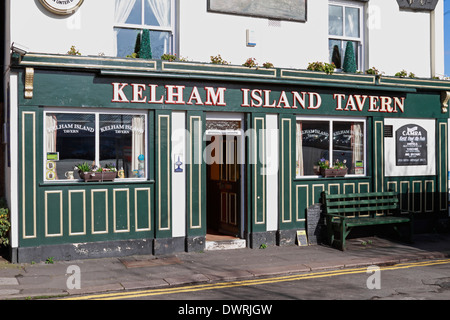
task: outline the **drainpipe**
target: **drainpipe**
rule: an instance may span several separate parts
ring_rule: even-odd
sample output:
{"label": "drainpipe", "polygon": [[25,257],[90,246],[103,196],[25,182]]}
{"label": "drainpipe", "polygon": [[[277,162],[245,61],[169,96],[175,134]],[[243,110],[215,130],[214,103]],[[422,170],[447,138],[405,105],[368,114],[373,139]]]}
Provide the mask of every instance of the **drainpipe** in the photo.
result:
{"label": "drainpipe", "polygon": [[433,11],[430,11],[430,64],[431,78],[432,78],[437,75],[436,74],[436,23],[435,10],[431,10]]}

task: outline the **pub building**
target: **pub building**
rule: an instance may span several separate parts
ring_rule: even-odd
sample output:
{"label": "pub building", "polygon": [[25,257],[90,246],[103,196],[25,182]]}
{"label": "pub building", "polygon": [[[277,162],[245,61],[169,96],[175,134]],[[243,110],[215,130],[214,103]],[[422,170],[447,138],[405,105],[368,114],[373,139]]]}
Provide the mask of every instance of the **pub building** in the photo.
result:
{"label": "pub building", "polygon": [[[311,244],[315,235],[309,220],[318,220],[321,213],[317,209],[323,190],[332,193],[352,193],[393,190],[399,193],[401,209],[415,212],[415,232],[430,232],[448,221],[448,102],[450,95],[450,82],[445,80],[337,72],[332,74],[287,67],[251,68],[239,65],[218,65],[210,63],[30,52],[12,50],[5,85],[5,138],[6,193],[11,207],[11,259],[15,262],[37,261],[52,257],[58,260],[145,254],[161,255],[185,251],[190,252],[207,250],[215,244],[208,239],[210,234],[229,235],[236,247],[258,248],[262,245],[297,245],[297,231],[305,231]],[[324,177],[318,170],[317,164],[320,160],[345,164],[348,172],[342,177]],[[78,168],[81,164],[104,169],[88,175]]]}

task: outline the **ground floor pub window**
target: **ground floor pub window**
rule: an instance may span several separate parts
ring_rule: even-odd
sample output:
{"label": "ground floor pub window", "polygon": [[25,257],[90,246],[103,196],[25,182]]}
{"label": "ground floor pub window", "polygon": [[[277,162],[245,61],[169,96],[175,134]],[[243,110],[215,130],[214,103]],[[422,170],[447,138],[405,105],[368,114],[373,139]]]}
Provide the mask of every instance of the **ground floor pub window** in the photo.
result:
{"label": "ground floor pub window", "polygon": [[46,111],[44,117],[45,121],[44,148],[45,180],[48,181],[80,179],[76,166],[85,163],[92,167],[113,168],[118,172],[117,179],[146,178],[146,157],[147,153],[146,146],[146,115],[141,113],[91,112],[56,112]]}
{"label": "ground floor pub window", "polygon": [[345,165],[348,169],[348,174],[353,175],[364,175],[366,165],[365,160],[365,119],[358,120],[352,119],[297,118],[296,127],[296,177],[313,176],[319,175],[318,161],[327,162],[331,168],[338,162]]}

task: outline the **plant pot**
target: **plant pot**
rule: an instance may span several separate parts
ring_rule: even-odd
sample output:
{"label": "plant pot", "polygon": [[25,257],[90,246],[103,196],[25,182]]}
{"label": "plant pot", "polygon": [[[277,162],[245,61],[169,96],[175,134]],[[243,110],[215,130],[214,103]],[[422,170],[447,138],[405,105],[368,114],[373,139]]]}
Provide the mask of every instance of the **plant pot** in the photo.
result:
{"label": "plant pot", "polygon": [[320,172],[323,177],[343,177],[347,174],[348,170],[348,168],[336,169],[332,168],[328,169],[322,168],[321,167]]}
{"label": "plant pot", "polygon": [[117,172],[113,171],[95,172],[81,172],[80,170],[79,174],[82,179],[86,182],[103,181],[113,181],[117,175]]}

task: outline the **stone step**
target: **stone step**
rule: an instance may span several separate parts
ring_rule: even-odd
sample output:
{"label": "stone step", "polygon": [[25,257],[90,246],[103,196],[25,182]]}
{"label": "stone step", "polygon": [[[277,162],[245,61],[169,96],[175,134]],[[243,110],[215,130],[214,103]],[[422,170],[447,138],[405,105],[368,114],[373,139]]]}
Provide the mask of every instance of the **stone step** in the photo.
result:
{"label": "stone step", "polygon": [[205,251],[212,250],[222,250],[239,249],[246,248],[246,240],[244,239],[228,239],[230,240],[210,241],[206,241]]}

